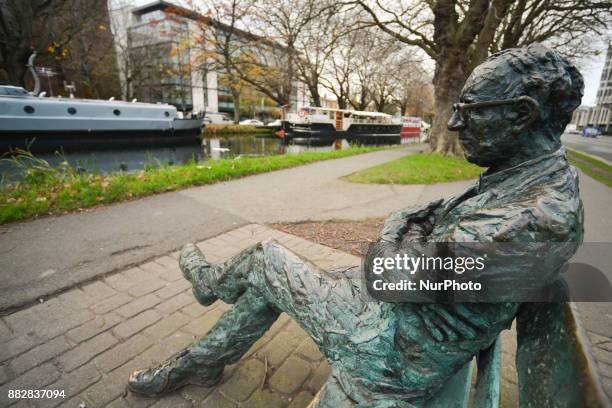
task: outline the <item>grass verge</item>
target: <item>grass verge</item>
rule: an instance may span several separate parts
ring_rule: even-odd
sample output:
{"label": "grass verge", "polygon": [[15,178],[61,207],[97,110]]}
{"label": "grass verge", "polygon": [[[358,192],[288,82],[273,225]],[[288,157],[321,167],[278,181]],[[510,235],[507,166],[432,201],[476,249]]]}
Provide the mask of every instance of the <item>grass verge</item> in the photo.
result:
{"label": "grass verge", "polygon": [[249,125],[230,125],[208,124],[204,130],[204,136],[207,137],[223,136],[232,135],[248,134],[271,135],[274,133],[274,129],[257,128],[257,127]]}
{"label": "grass verge", "polygon": [[97,205],[123,201],[168,191],[173,191],[192,186],[203,185],[230,180],[250,175],[298,166],[319,161],[346,157],[386,149],[385,147],[352,147],[348,149],[328,152],[305,152],[300,154],[256,157],[246,157],[190,163],[186,165],[151,167],[137,173],[117,173],[108,175],[86,174],[79,173],[65,162],[58,168],[53,168],[46,162],[25,152],[10,161],[24,170],[25,180],[12,184],[5,183],[0,186],[0,224],[49,214],[79,210]]}
{"label": "grass verge", "polygon": [[572,165],[578,168],[591,177],[612,188],[612,166],[606,163],[589,156],[570,149],[566,149],[568,159]]}
{"label": "grass verge", "polygon": [[445,156],[429,153],[414,154],[386,163],[348,175],[344,179],[351,182],[362,183],[393,184],[430,184],[440,182],[446,182],[476,178],[484,169],[470,163],[462,158]]}

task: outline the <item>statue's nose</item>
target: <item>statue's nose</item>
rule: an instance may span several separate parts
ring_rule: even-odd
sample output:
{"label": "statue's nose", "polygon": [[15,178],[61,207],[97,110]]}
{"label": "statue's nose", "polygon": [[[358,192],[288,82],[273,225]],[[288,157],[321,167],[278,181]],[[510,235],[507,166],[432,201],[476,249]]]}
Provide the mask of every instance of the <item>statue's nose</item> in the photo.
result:
{"label": "statue's nose", "polygon": [[465,123],[463,119],[460,115],[458,111],[459,110],[455,110],[449,120],[447,124],[447,128],[451,131],[457,131],[461,130],[465,128]]}

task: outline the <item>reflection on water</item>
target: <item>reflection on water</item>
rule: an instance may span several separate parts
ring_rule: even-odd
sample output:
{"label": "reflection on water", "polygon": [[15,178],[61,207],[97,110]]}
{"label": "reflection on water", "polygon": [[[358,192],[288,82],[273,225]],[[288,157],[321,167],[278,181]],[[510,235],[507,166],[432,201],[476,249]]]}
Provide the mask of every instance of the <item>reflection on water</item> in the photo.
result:
{"label": "reflection on water", "polygon": [[[67,161],[73,168],[104,174],[120,171],[134,172],[150,166],[185,164],[193,160],[198,161],[210,158],[215,159],[242,156],[259,156],[281,154],[294,154],[306,151],[326,151],[350,147],[345,140],[339,141],[329,146],[285,145],[282,140],[276,137],[271,138],[241,135],[218,138],[204,139],[202,145],[139,149],[130,149],[78,152],[67,153],[63,155],[57,154],[40,154],[36,157],[46,160],[52,167],[58,167],[63,161]],[[0,175],[4,178],[9,180],[19,178],[18,172],[8,160],[0,160]]]}

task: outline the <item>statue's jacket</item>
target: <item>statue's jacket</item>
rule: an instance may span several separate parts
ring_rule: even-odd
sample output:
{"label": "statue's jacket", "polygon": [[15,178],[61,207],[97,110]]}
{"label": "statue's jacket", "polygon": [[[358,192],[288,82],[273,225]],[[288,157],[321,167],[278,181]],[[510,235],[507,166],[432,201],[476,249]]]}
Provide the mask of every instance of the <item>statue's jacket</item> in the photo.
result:
{"label": "statue's jacket", "polygon": [[[390,303],[371,301],[361,312],[359,323],[348,343],[328,344],[332,371],[346,393],[356,400],[367,401],[383,392],[387,399],[415,403],[430,397],[451,375],[472,359],[475,354],[491,345],[502,330],[509,328],[521,304],[510,297],[513,289],[555,280],[562,265],[575,253],[583,239],[583,209],[579,194],[577,171],[567,163],[564,148],[491,175],[485,173],[462,194],[435,204],[433,229],[425,238],[426,242],[483,243],[509,243],[509,249],[501,249],[498,258],[483,272],[489,275],[482,278],[506,291],[508,298],[494,303],[451,302],[447,303]],[[397,230],[405,231],[405,226],[399,224],[424,207],[396,212],[385,224],[378,243],[398,238]],[[395,254],[411,250],[403,243],[394,248]],[[343,364],[333,364],[335,356]],[[405,390],[413,390],[409,396]]]}

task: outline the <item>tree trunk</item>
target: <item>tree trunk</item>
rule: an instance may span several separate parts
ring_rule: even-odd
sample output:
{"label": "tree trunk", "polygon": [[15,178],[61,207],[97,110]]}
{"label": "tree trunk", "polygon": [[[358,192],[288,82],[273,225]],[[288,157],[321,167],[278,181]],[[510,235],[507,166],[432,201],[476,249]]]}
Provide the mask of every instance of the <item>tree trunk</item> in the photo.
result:
{"label": "tree trunk", "polygon": [[313,106],[320,107],[321,105],[321,100],[320,95],[318,91],[318,86],[313,84],[309,84],[308,86],[311,97],[311,99]]}
{"label": "tree trunk", "polygon": [[238,124],[240,120],[240,91],[232,87],[231,91],[232,97],[232,101],[234,105],[234,112],[233,119],[235,124]]}
{"label": "tree trunk", "polygon": [[452,105],[459,101],[460,92],[467,78],[466,70],[467,64],[467,59],[463,51],[446,49],[441,52],[436,64],[436,68],[433,82],[434,84],[434,113],[435,115],[430,133],[430,144],[432,152],[452,156],[457,155],[462,156],[463,154],[458,140],[458,136],[456,132],[452,132],[447,129],[447,124],[452,114]]}

